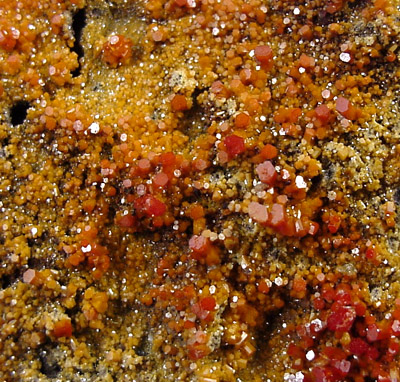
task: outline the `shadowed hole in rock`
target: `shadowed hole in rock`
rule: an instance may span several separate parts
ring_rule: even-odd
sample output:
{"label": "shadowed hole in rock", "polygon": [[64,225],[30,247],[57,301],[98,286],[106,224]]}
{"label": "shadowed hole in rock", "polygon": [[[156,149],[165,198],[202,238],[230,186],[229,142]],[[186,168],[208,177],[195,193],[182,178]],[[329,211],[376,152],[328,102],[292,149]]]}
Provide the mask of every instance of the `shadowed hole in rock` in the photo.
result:
{"label": "shadowed hole in rock", "polygon": [[16,269],[12,270],[7,274],[3,274],[0,278],[0,287],[1,289],[5,289],[11,286],[20,276],[20,270]]}
{"label": "shadowed hole in rock", "polygon": [[191,109],[184,112],[184,117],[181,124],[183,132],[188,135],[191,141],[195,140],[198,136],[204,133],[206,129],[206,126],[209,126],[211,122],[211,115],[209,111],[202,105],[200,105],[197,99],[200,94],[208,89],[195,89],[192,95],[192,101],[193,103]]}
{"label": "shadowed hole in rock", "polygon": [[310,194],[317,193],[321,192],[320,191],[321,184],[322,180],[322,176],[320,175],[317,176],[311,179],[311,183],[309,191]]}
{"label": "shadowed hole in rock", "polygon": [[400,188],[399,188],[397,189],[396,189],[393,196],[394,202],[398,205],[400,205]]}
{"label": "shadowed hole in rock", "polygon": [[10,113],[11,123],[13,126],[17,126],[23,124],[27,116],[27,112],[30,106],[29,102],[23,101],[19,101],[11,108]]}
{"label": "shadowed hole in rock", "polygon": [[57,377],[61,370],[61,368],[54,356],[51,352],[44,350],[40,352],[39,356],[41,363],[40,372],[50,379],[57,378]]}
{"label": "shadowed hole in rock", "polygon": [[140,342],[138,346],[134,349],[136,354],[139,356],[146,356],[150,353],[151,345],[149,337],[145,334],[146,335],[143,335]]}
{"label": "shadowed hole in rock", "polygon": [[356,9],[365,7],[368,2],[368,0],[356,0],[348,2],[348,5],[350,9]]}
{"label": "shadowed hole in rock", "polygon": [[4,275],[0,277],[0,284],[2,289],[5,289],[9,287],[12,283],[10,275]]}
{"label": "shadowed hole in rock", "polygon": [[313,24],[316,25],[321,26],[325,26],[332,23],[334,19],[332,15],[333,14],[328,13],[325,9],[322,9],[318,11],[318,12],[313,18]]}
{"label": "shadowed hole in rock", "polygon": [[81,42],[82,35],[83,29],[86,24],[86,9],[84,8],[78,11],[73,17],[72,27],[74,34],[75,39],[74,44],[71,50],[78,55],[78,62],[79,66],[72,72],[72,76],[75,77],[79,76],[81,72],[81,64],[80,62],[84,55],[84,51]]}

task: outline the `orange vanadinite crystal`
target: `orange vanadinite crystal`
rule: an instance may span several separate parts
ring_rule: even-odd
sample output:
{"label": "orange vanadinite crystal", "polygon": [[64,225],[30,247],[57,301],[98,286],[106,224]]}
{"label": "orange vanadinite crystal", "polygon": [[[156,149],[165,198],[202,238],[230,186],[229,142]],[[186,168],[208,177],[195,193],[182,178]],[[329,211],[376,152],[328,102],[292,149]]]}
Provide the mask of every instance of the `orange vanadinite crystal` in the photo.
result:
{"label": "orange vanadinite crystal", "polygon": [[244,113],[239,113],[235,118],[235,125],[237,128],[241,128],[244,129],[249,126],[250,122],[250,118],[248,114]]}
{"label": "orange vanadinite crystal", "polygon": [[336,103],[336,110],[344,117],[350,120],[355,120],[359,117],[360,113],[358,109],[353,106],[349,100],[343,97],[338,97]]}
{"label": "orange vanadinite crystal", "polygon": [[188,109],[188,106],[187,101],[185,96],[177,94],[177,95],[174,96],[171,102],[171,107],[173,111],[184,111]]}
{"label": "orange vanadinite crystal", "polygon": [[62,319],[54,324],[54,336],[59,337],[70,337],[72,334],[72,328],[71,321],[68,319]]}
{"label": "orange vanadinite crystal", "polygon": [[262,64],[269,64],[273,57],[273,52],[271,48],[269,46],[265,45],[260,45],[262,46],[258,46],[254,49],[254,53],[257,60]]}
{"label": "orange vanadinite crystal", "polygon": [[278,151],[276,147],[270,144],[266,144],[262,149],[260,153],[261,157],[264,159],[269,159],[267,160],[273,159],[278,155]]}
{"label": "orange vanadinite crystal", "polygon": [[119,65],[123,64],[127,64],[132,56],[132,41],[128,38],[122,35],[111,35],[103,45],[103,61],[111,67],[115,68]]}

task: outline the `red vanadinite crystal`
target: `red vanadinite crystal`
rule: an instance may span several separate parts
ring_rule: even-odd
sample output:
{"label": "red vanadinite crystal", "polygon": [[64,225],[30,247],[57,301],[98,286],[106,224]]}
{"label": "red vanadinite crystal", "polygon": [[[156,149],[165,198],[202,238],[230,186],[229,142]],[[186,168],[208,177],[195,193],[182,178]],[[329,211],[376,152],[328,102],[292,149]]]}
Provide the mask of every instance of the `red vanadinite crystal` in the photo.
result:
{"label": "red vanadinite crystal", "polygon": [[286,215],[285,208],[283,205],[275,203],[272,207],[270,214],[270,218],[269,221],[271,225],[278,228],[286,222]]}
{"label": "red vanadinite crystal", "polygon": [[268,215],[267,208],[263,205],[259,203],[255,202],[251,202],[248,207],[248,212],[250,217],[254,220],[259,223],[266,223],[268,219]]}
{"label": "red vanadinite crystal", "polygon": [[200,304],[201,308],[206,310],[209,311],[210,311],[214,310],[216,306],[216,302],[214,297],[210,296],[206,297],[205,297],[200,300]]}
{"label": "red vanadinite crystal", "polygon": [[339,348],[331,346],[328,346],[323,349],[323,354],[324,354],[330,359],[340,360],[344,360],[345,359],[347,355],[346,352]]}
{"label": "red vanadinite crystal", "polygon": [[151,195],[145,195],[135,200],[134,206],[138,214],[144,214],[150,217],[154,217],[161,216],[165,213],[167,208],[165,204],[153,196]]}
{"label": "red vanadinite crystal", "polygon": [[378,340],[379,338],[379,330],[376,324],[372,324],[367,327],[367,340],[370,342],[374,342]]}
{"label": "red vanadinite crystal", "polygon": [[274,185],[278,175],[274,166],[271,161],[266,161],[256,166],[256,171],[261,181],[262,182],[272,187]]}
{"label": "red vanadinite crystal", "polygon": [[378,359],[379,357],[379,352],[375,347],[371,346],[369,346],[366,352],[366,355],[369,359],[374,360]]}
{"label": "red vanadinite crystal", "polygon": [[358,109],[352,105],[352,103],[347,99],[341,96],[337,98],[336,103],[336,110],[344,117],[350,120],[355,120],[357,119],[359,114],[360,114]]}
{"label": "red vanadinite crystal", "polygon": [[345,359],[339,360],[336,359],[331,362],[331,364],[334,370],[338,375],[341,378],[345,377],[349,372],[351,367],[351,362]]}
{"label": "red vanadinite crystal", "polygon": [[333,312],[328,316],[327,323],[328,329],[334,331],[342,332],[346,332],[350,330],[353,324],[356,317],[356,313],[354,308],[349,306],[343,306],[338,308],[335,312]]}
{"label": "red vanadinite crystal", "polygon": [[157,174],[156,174],[153,181],[155,186],[163,188],[167,185],[169,180],[168,175],[162,172]]}
{"label": "red vanadinite crystal", "polygon": [[305,353],[304,349],[300,346],[299,346],[292,343],[288,346],[287,354],[293,358],[296,359],[304,359],[305,357]]}
{"label": "red vanadinite crystal", "polygon": [[204,237],[205,236],[193,235],[189,241],[189,248],[194,252],[197,254],[202,255],[206,255],[208,250],[210,246],[209,241],[209,239]]}
{"label": "red vanadinite crystal", "polygon": [[321,367],[317,366],[312,369],[312,373],[315,379],[315,382],[332,382],[332,374],[331,370],[328,369],[330,368],[325,367]]}
{"label": "red vanadinite crystal", "polygon": [[372,260],[374,260],[375,259],[377,255],[375,249],[371,247],[372,248],[368,248],[365,253],[367,259]]}
{"label": "red vanadinite crystal", "polygon": [[171,152],[167,152],[160,155],[159,159],[159,163],[164,167],[172,166],[175,165],[176,161],[176,156],[175,154]]}
{"label": "red vanadinite crystal", "polygon": [[150,163],[149,159],[145,158],[141,159],[140,159],[137,164],[139,171],[142,174],[146,174],[150,171],[151,167],[151,163]]}
{"label": "red vanadinite crystal", "polygon": [[398,320],[394,320],[391,326],[391,328],[393,335],[398,336],[400,336],[400,321]]}
{"label": "red vanadinite crystal", "polygon": [[350,352],[355,355],[360,356],[361,356],[367,352],[369,346],[368,345],[365,341],[360,338],[353,338],[350,343],[349,348]]}
{"label": "red vanadinite crystal", "polygon": [[315,110],[316,116],[321,123],[326,123],[329,119],[331,114],[330,110],[326,105],[322,104],[323,105],[319,105]]}
{"label": "red vanadinite crystal", "polygon": [[196,303],[192,305],[191,309],[192,311],[197,317],[198,318],[202,320],[206,319],[209,315],[209,310],[202,307],[200,303]]}
{"label": "red vanadinite crystal", "polygon": [[125,228],[129,228],[134,226],[136,222],[136,221],[135,217],[130,214],[123,216],[117,220],[118,227],[119,226]]}
{"label": "red vanadinite crystal", "polygon": [[320,310],[324,309],[325,305],[325,303],[323,299],[321,298],[315,298],[313,301],[313,305],[316,310]]}
{"label": "red vanadinite crystal", "polygon": [[225,138],[224,143],[226,148],[229,155],[229,156],[234,157],[244,152],[245,150],[245,143],[243,138],[236,135],[230,135]]}
{"label": "red vanadinite crystal", "polygon": [[183,7],[187,5],[187,0],[175,0],[175,4],[179,6],[179,7]]}

